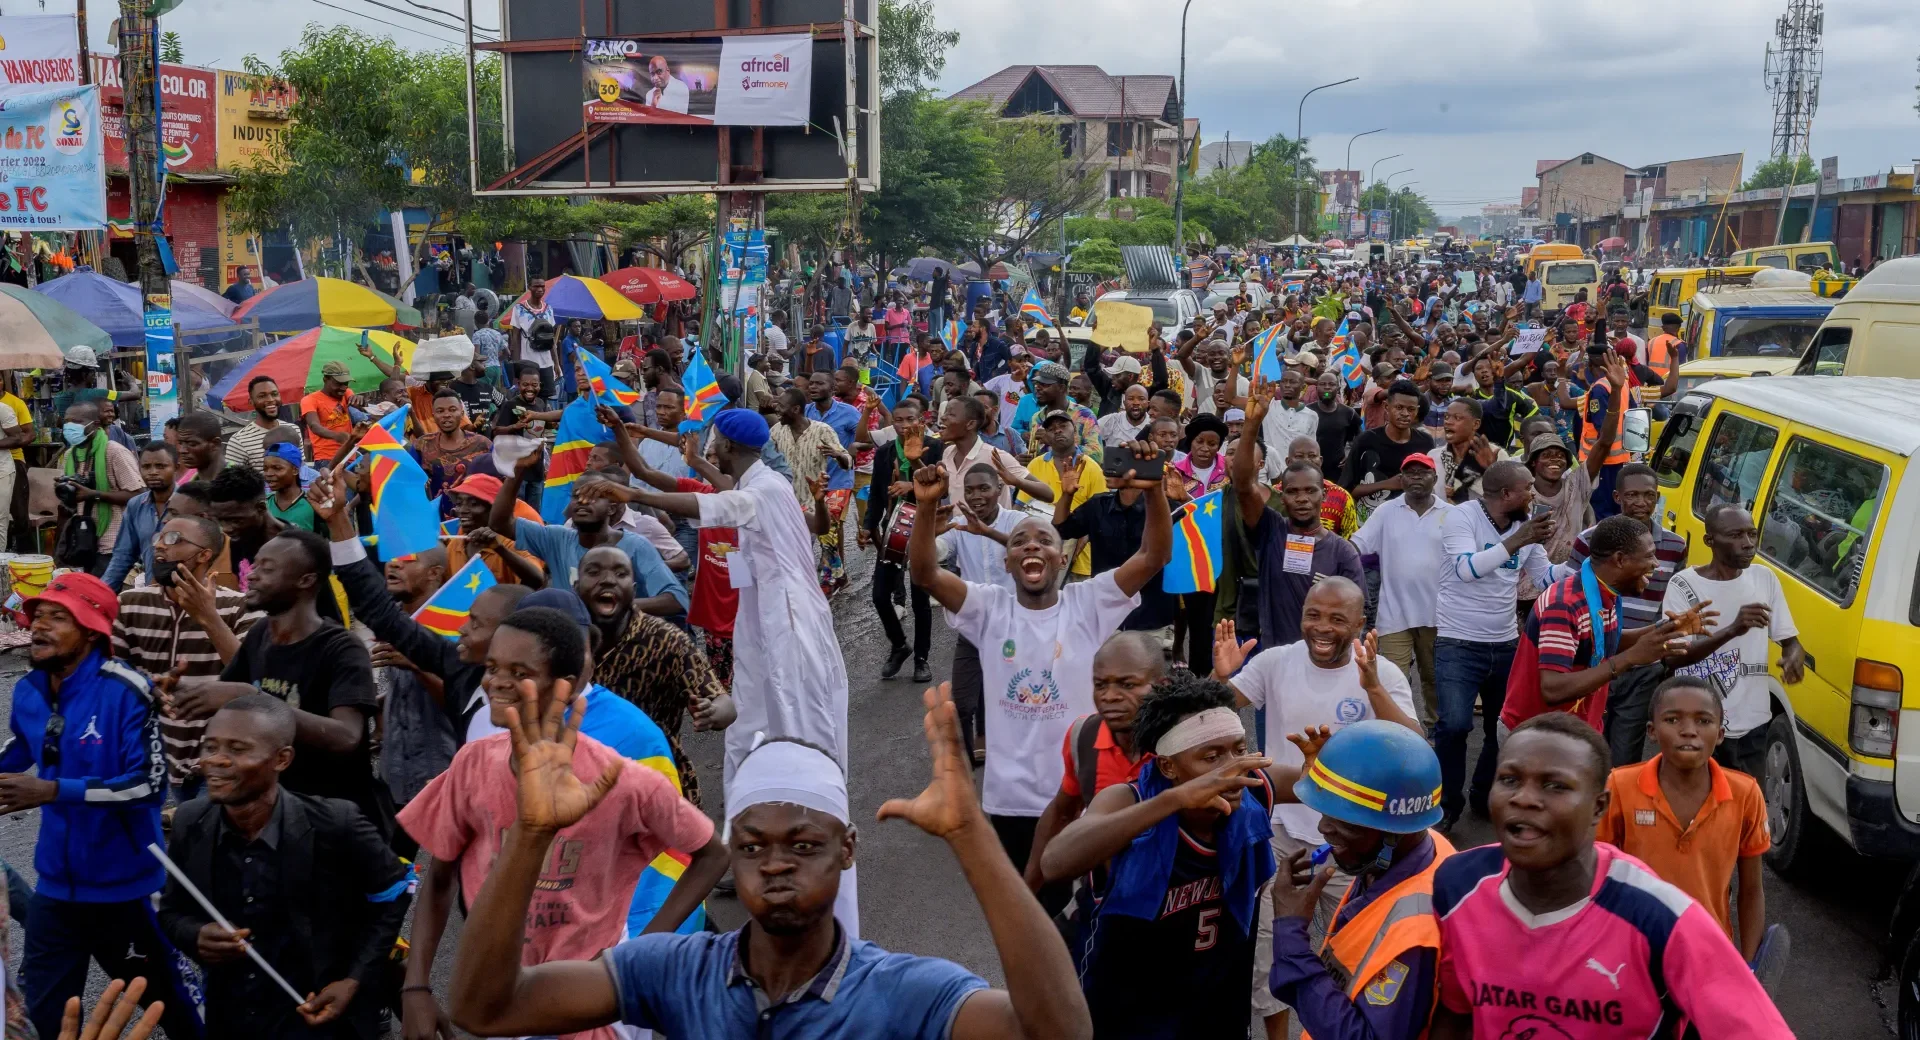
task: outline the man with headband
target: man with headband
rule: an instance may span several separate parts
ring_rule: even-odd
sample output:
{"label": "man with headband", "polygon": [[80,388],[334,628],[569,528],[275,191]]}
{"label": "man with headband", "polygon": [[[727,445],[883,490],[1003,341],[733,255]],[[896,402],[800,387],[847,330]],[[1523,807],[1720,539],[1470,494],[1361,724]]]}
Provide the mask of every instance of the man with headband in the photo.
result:
{"label": "man with headband", "polygon": [[[848,683],[830,607],[815,577],[814,537],[795,497],[793,484],[763,463],[760,450],[771,440],[767,420],[746,408],[720,411],[708,453],[714,465],[734,481],[733,489],[711,493],[667,493],[602,481],[577,485],[575,495],[612,497],[691,519],[697,527],[730,527],[739,530],[739,548],[729,555],[729,576],[739,595],[734,634],[734,697],[738,720],[726,731],[724,773],[727,787],[758,732],[796,737],[829,749],[843,766],[847,760]],[[842,889],[840,917],[853,934],[858,930],[854,874],[850,871]]]}
{"label": "man with headband", "polygon": [[809,743],[776,736],[744,755],[728,784],[729,850],[739,895],[752,920],[736,933],[644,936],[619,944],[596,959],[521,965],[522,936],[541,868],[556,832],[588,814],[620,777],[617,765],[593,780],[572,763],[580,712],[538,711],[527,686],[509,726],[518,771],[518,816],[473,904],[454,969],[451,1011],[456,1025],[479,1036],[554,1035],[621,1023],[678,1038],[755,1036],[924,1038],[932,1040],[1086,1040],[1094,1034],[1064,943],[1007,858],[975,799],[948,688],[927,691],[925,731],[933,761],[933,780],[917,798],[888,800],[878,817],[905,819],[949,844],[978,899],[999,954],[1008,989],[999,991],[952,962],[888,952],[853,937],[835,922],[836,889],[854,860],[855,843],[843,774],[831,753]]}
{"label": "man with headband", "polygon": [[1106,863],[1108,879],[1091,930],[1081,977],[1098,1036],[1106,1038],[1241,1037],[1248,1026],[1260,892],[1275,872],[1270,816],[1276,787],[1266,757],[1249,753],[1245,729],[1233,705],[1234,690],[1219,681],[1182,672],[1160,682],[1140,706],[1133,727],[1137,744],[1154,752],[1132,783],[1109,786],[1095,796],[1085,815],[1061,831],[1045,848],[1042,867],[1047,878],[1070,878]]}

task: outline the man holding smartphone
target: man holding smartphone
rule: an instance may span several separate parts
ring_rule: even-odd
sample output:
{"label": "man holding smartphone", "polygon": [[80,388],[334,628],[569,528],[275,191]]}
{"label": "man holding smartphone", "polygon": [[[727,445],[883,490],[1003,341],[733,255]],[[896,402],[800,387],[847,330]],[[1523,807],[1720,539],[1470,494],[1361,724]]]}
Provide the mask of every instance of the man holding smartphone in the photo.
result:
{"label": "man holding smartphone", "polygon": [[[1144,540],[1150,503],[1136,481],[1162,480],[1170,511],[1187,499],[1184,482],[1176,475],[1169,481],[1164,457],[1141,458],[1135,453],[1153,450],[1144,441],[1116,447],[1103,468],[1091,474],[1101,479],[1101,491],[1086,497],[1077,494],[1085,466],[1060,471],[1061,493],[1056,496],[1052,521],[1063,542],[1086,539],[1081,558],[1089,562],[1091,576],[1117,569],[1140,550]],[[1124,631],[1166,631],[1167,640],[1178,609],[1178,597],[1162,590],[1163,573],[1155,573],[1140,591],[1140,603],[1119,626]]]}

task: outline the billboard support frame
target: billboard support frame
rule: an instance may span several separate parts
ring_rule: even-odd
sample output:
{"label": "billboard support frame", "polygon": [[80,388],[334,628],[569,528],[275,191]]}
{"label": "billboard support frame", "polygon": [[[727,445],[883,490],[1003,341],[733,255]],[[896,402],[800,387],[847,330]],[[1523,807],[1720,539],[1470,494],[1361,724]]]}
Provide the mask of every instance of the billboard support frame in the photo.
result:
{"label": "billboard support frame", "polygon": [[[715,181],[618,182],[617,148],[608,155],[610,183],[598,184],[592,179],[591,147],[613,124],[588,124],[582,112],[583,129],[483,186],[479,174],[476,54],[584,52],[586,0],[580,0],[581,36],[485,42],[474,37],[473,0],[464,0],[463,25],[466,35],[466,95],[469,138],[469,191],[476,197],[579,197],[741,192],[752,193],[846,191],[850,181],[844,177],[765,181],[763,128],[754,127],[753,157],[745,169],[735,170],[729,133],[718,134]],[[758,25],[609,37],[615,39],[667,40],[806,32],[815,40],[847,40],[850,26],[857,45],[868,52],[865,84],[846,82],[848,111],[855,112],[862,88],[872,107],[856,110],[870,117],[866,134],[848,133],[865,159],[868,174],[852,181],[859,192],[874,192],[880,189],[879,63],[877,26],[847,21],[779,26]],[[526,186],[543,173],[577,153],[581,154],[586,181],[546,186]],[[512,137],[511,91],[502,99],[503,133],[509,143]],[[749,21],[758,22],[763,14],[761,0],[753,0]],[[848,68],[858,68],[849,54]],[[607,0],[610,27],[612,0]],[[508,29],[503,8],[503,33]]]}

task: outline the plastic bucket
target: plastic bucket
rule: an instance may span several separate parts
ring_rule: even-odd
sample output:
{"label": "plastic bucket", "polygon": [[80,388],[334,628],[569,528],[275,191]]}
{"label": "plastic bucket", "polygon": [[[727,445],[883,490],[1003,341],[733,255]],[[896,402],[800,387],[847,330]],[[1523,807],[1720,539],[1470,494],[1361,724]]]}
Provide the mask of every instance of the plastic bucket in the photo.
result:
{"label": "plastic bucket", "polygon": [[7,564],[7,570],[11,579],[12,591],[24,599],[33,597],[42,593],[53,575],[54,563],[52,557],[43,555],[23,555],[14,556]]}

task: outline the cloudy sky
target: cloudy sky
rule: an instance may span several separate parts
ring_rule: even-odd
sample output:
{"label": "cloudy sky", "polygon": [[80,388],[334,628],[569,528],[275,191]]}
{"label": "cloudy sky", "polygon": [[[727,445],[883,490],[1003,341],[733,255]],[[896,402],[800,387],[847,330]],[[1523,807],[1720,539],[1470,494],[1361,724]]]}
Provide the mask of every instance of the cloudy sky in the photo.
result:
{"label": "cloudy sky", "polygon": [[[1325,0],[1304,4],[1274,0],[1191,0],[1188,47],[1190,113],[1202,119],[1205,141],[1291,135],[1300,92],[1320,83],[1358,75],[1358,82],[1320,92],[1307,104],[1306,129],[1323,168],[1342,165],[1351,134],[1387,127],[1353,146],[1353,166],[1364,170],[1381,157],[1402,152],[1377,172],[1414,168],[1394,183],[1414,182],[1444,216],[1476,211],[1485,202],[1516,201],[1538,158],[1566,158],[1587,150],[1630,165],[1725,152],[1747,152],[1749,170],[1769,150],[1771,106],[1761,78],[1763,51],[1787,0]],[[962,33],[940,86],[952,91],[1013,63],[1095,63],[1114,73],[1176,73],[1178,65],[1179,0],[935,0],[942,25]],[[1836,0],[1826,10],[1826,71],[1812,137],[1815,156],[1839,155],[1844,176],[1869,174],[1920,157],[1920,116],[1914,112],[1920,25],[1911,0]],[[455,36],[409,16],[410,0],[189,0],[165,21],[185,39],[188,63],[234,68],[246,53],[278,54],[307,22],[351,23],[416,47],[435,46]],[[34,13],[33,0],[0,0],[6,14]],[[106,46],[107,18],[96,14],[91,37]],[[480,21],[494,26],[494,0],[479,0]],[[44,0],[47,12],[71,11],[73,0]],[[416,0],[451,12],[461,0]]]}

